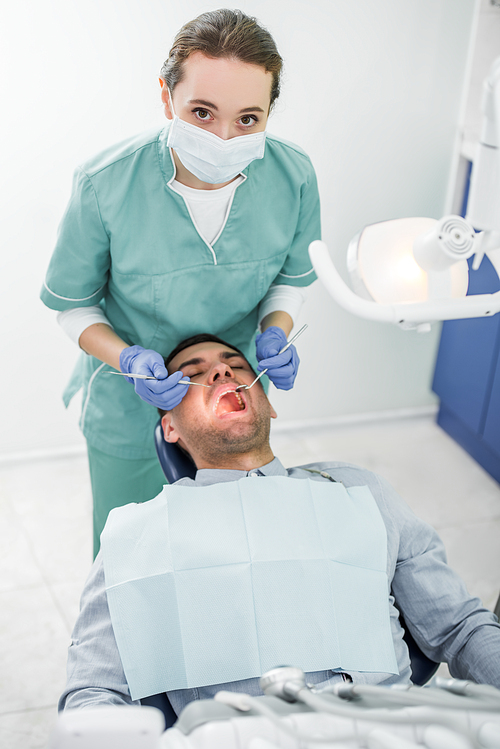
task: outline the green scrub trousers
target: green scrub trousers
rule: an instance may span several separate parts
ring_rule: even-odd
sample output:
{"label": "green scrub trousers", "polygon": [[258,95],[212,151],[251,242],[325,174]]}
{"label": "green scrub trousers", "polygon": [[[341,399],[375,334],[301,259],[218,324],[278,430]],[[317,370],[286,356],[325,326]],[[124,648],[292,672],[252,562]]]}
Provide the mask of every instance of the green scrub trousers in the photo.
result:
{"label": "green scrub trousers", "polygon": [[160,493],[167,481],[157,458],[149,459],[121,459],[105,453],[87,443],[89,465],[92,491],[94,500],[93,519],[93,537],[94,559],[100,549],[100,535],[104,527],[109,512],[115,507],[131,503],[144,502],[154,498]]}

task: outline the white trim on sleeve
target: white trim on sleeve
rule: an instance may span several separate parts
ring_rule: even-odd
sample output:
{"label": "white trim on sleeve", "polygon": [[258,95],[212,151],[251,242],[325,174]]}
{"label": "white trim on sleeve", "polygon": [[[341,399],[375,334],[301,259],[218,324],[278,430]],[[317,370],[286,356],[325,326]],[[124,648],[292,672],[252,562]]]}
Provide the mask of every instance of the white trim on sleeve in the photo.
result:
{"label": "white trim on sleeve", "polygon": [[91,295],[83,298],[71,298],[62,296],[57,294],[50,289],[44,280],[44,286],[47,291],[52,295],[57,298],[67,301],[75,301],[79,302],[86,301],[97,295],[104,287],[106,285],[104,284]]}
{"label": "white trim on sleeve", "polygon": [[314,269],[311,269],[311,270],[305,273],[296,275],[289,275],[279,272],[278,275],[279,275],[286,278],[301,278],[306,276],[314,272]]}

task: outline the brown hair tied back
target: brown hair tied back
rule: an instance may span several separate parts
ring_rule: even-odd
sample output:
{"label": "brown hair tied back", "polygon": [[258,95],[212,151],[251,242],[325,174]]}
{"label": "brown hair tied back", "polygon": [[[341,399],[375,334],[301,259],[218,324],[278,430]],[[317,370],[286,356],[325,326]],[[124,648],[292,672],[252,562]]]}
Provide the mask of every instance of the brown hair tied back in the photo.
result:
{"label": "brown hair tied back", "polygon": [[272,36],[254,17],[247,16],[240,10],[219,9],[202,14],[182,27],[175,38],[168,58],[163,65],[160,74],[171,92],[183,78],[183,63],[193,52],[198,51],[211,58],[233,58],[246,63],[260,66],[272,74],[271,108],[280,94],[280,78],[283,62]]}

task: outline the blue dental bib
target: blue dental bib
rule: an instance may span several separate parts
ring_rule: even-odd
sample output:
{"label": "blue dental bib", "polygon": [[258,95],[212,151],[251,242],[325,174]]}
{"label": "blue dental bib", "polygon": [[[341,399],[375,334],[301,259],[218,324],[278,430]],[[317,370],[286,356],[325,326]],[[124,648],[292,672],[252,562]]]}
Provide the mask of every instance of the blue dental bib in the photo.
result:
{"label": "blue dental bib", "polygon": [[133,700],[161,692],[255,678],[282,663],[299,666],[306,672],[330,669],[398,674],[389,618],[386,529],[375,501],[367,487],[345,488],[342,484],[275,476],[252,478],[200,487],[168,485],[158,497],[144,504],[132,504],[112,510],[101,539],[108,602],[114,633]]}

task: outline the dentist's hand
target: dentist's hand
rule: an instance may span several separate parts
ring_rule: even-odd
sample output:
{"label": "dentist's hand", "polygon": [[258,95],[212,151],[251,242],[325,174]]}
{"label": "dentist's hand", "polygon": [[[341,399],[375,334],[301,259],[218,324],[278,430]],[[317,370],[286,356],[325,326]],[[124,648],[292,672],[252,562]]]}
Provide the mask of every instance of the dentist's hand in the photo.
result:
{"label": "dentist's hand", "polygon": [[256,354],[258,361],[258,370],[261,371],[268,368],[267,376],[278,389],[288,390],[292,388],[296,377],[300,361],[295,346],[292,344],[286,351],[281,354],[277,353],[287,344],[287,338],[283,330],[277,326],[271,326],[256,337]]}
{"label": "dentist's hand", "polygon": [[125,379],[134,385],[136,393],[147,403],[163,410],[170,410],[179,404],[188,390],[189,385],[178,384],[180,379],[186,379],[180,371],[176,372],[169,376],[162,356],[156,352],[137,345],[122,349],[120,356],[120,368],[123,373],[143,374],[156,377],[156,380],[135,379],[127,377]]}

